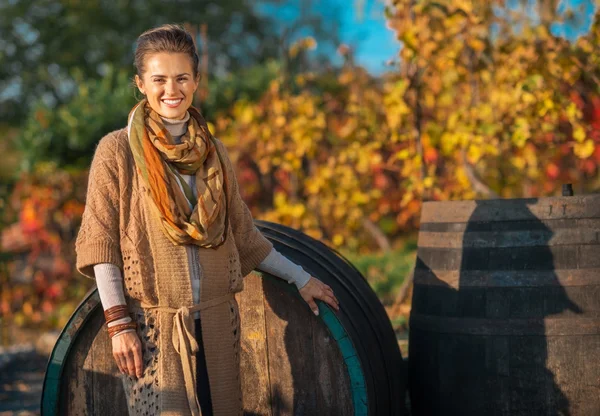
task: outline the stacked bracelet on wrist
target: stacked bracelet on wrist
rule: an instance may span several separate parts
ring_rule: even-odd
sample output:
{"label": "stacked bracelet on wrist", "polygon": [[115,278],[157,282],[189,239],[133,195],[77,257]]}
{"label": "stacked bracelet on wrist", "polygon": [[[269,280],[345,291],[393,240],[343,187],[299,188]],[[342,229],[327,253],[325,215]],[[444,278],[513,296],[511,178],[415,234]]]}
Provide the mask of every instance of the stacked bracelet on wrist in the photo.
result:
{"label": "stacked bracelet on wrist", "polygon": [[133,321],[128,323],[116,325],[112,327],[108,327],[108,333],[110,338],[112,338],[116,335],[122,331],[129,329],[136,329],[137,326],[135,322],[134,323]]}
{"label": "stacked bracelet on wrist", "polygon": [[137,326],[135,321],[119,324],[111,327],[107,325],[112,322],[128,317],[130,317],[127,305],[118,305],[108,309],[104,311],[105,318],[108,329],[110,339],[120,332],[127,329],[135,329]]}
{"label": "stacked bracelet on wrist", "polygon": [[128,305],[117,305],[104,311],[105,320],[107,324],[116,320],[124,318],[129,316],[128,309]]}

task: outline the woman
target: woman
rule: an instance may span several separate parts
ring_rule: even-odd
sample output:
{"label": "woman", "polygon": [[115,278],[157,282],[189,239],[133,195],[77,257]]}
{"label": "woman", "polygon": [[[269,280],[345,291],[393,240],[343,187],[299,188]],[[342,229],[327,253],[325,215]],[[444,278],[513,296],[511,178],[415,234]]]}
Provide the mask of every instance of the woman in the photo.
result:
{"label": "woman", "polygon": [[202,116],[191,104],[199,82],[198,57],[192,37],[179,26],[166,25],[143,33],[139,38],[135,54],[136,86],[145,97],[130,112],[127,128],[110,133],[99,142],[91,167],[86,206],[76,244],[78,271],[96,280],[117,365],[122,373],[130,414],[197,414],[234,415],[242,412],[239,370],[239,315],[234,293],[242,290],[243,277],[257,267],[295,284],[314,313],[319,314],[315,299],[322,300],[338,311],[339,304],[332,290],[281,255],[253,224],[252,216],[240,196],[234,170],[224,145],[212,136]]}

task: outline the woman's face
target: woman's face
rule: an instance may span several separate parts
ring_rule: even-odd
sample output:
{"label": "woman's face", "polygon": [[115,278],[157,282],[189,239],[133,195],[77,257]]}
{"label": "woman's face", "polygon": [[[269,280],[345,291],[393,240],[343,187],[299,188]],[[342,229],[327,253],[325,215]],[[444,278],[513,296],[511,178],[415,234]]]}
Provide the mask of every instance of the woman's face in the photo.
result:
{"label": "woman's face", "polygon": [[162,52],[149,55],[145,58],[143,78],[136,75],[135,80],[140,91],[146,96],[151,108],[164,118],[181,119],[185,117],[187,109],[191,106],[194,93],[197,89],[199,80],[195,78],[191,59],[185,53],[172,53]]}

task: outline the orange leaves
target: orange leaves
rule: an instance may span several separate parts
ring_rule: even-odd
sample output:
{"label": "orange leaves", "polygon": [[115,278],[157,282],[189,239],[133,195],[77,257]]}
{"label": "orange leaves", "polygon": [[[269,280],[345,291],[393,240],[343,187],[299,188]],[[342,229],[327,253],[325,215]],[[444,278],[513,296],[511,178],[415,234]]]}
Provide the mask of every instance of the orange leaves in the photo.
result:
{"label": "orange leaves", "polygon": [[5,277],[0,269],[0,283],[2,287],[0,299],[0,309],[3,316],[10,316],[17,325],[42,324],[46,327],[55,328],[63,326],[79,299],[91,287],[91,281],[82,278],[73,271],[74,260],[73,243],[83,210],[86,178],[84,174],[63,172],[52,165],[40,165],[34,173],[22,176],[16,184],[10,197],[7,209],[9,216],[18,221],[2,228],[2,250],[16,254],[14,258],[8,262],[9,275]]}

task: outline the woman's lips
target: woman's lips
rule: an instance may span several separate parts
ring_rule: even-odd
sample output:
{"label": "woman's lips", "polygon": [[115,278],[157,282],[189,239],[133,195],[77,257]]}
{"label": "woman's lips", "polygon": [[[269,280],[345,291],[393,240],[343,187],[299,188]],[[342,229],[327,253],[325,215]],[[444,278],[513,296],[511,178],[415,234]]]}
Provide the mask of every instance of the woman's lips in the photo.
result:
{"label": "woman's lips", "polygon": [[183,100],[184,99],[163,99],[162,101],[166,106],[170,108],[174,108],[178,107]]}

